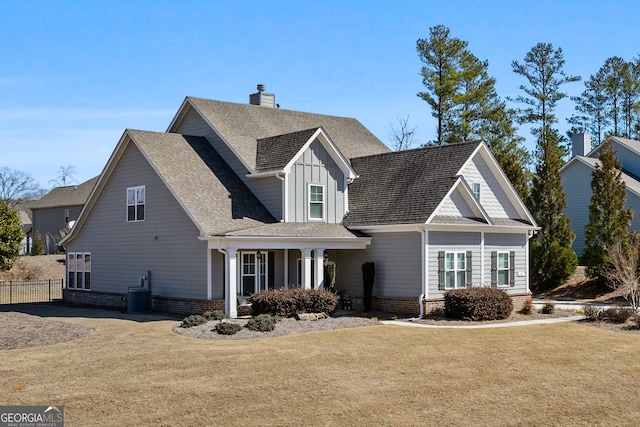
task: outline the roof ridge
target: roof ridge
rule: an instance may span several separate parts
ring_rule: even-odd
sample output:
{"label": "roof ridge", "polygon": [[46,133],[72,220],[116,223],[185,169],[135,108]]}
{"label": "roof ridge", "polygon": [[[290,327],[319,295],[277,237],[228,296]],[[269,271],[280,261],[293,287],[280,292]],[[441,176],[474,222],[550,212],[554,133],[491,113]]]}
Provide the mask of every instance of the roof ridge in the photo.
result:
{"label": "roof ridge", "polygon": [[458,147],[463,146],[472,145],[476,145],[482,142],[482,140],[473,140],[469,141],[465,141],[456,143],[439,145],[418,147],[410,149],[397,151],[391,151],[384,153],[380,153],[363,156],[355,157],[349,160],[370,158],[380,156],[396,155],[403,153],[414,153],[420,151],[426,151],[440,149],[445,149]]}

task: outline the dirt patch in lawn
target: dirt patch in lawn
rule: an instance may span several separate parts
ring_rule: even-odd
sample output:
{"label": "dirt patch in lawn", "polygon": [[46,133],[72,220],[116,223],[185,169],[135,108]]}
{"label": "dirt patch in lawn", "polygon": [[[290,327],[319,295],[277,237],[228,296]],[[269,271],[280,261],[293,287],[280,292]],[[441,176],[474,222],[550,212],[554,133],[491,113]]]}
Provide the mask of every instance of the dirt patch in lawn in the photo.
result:
{"label": "dirt patch in lawn", "polygon": [[0,312],[0,350],[6,350],[49,345],[69,341],[88,336],[92,333],[92,329],[76,324],[51,320],[37,316],[15,312]]}
{"label": "dirt patch in lawn", "polygon": [[0,281],[7,280],[37,280],[48,279],[57,280],[64,279],[65,275],[65,255],[62,254],[58,255],[22,256],[20,256],[9,271],[0,271]]}

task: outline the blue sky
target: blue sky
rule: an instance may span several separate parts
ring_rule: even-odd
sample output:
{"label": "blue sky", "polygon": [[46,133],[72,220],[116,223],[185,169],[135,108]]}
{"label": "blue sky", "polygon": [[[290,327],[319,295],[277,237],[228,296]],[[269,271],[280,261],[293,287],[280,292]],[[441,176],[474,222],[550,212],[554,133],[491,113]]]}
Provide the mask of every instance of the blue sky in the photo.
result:
{"label": "blue sky", "polygon": [[[423,89],[419,72],[421,65],[415,49],[416,39],[428,37],[429,27],[440,24],[449,27],[453,36],[469,42],[469,48],[478,58],[489,61],[489,74],[497,79],[497,90],[502,97],[519,95],[524,79],[511,72],[511,61],[520,61],[537,42],[548,42],[564,50],[566,73],[589,78],[610,56],[620,56],[628,61],[640,54],[640,33],[637,26],[640,4],[633,1],[401,1],[204,1],[25,1],[0,0],[0,165],[29,173],[45,188],[63,164],[76,167],[76,179],[81,182],[100,173],[125,128],[165,131],[186,95],[246,104],[257,83],[265,84],[282,108],[356,118],[385,143],[389,142],[390,124],[399,116],[408,116],[420,143],[435,138],[435,123],[428,105],[415,95]],[[567,128],[565,119],[574,112],[572,101],[560,101],[558,127],[563,134]],[[565,86],[571,96],[583,92],[583,82]],[[534,142],[525,127],[520,130],[529,150]]]}

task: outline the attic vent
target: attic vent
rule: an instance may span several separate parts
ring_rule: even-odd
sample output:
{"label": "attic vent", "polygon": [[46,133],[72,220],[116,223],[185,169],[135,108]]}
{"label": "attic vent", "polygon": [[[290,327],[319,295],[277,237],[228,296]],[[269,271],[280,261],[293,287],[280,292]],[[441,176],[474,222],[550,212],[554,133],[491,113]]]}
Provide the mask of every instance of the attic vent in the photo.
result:
{"label": "attic vent", "polygon": [[265,84],[258,84],[257,87],[258,92],[250,95],[250,104],[255,105],[273,108],[276,106],[275,101],[275,95],[264,92],[265,88]]}

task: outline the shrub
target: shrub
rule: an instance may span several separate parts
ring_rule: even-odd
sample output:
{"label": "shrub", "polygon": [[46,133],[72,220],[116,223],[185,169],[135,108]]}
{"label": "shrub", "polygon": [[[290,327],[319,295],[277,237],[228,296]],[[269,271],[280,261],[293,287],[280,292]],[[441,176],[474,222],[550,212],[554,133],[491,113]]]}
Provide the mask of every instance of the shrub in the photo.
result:
{"label": "shrub", "polygon": [[227,335],[233,335],[242,330],[242,326],[239,325],[234,323],[226,322],[217,323],[213,330],[215,330],[218,334]]}
{"label": "shrub", "polygon": [[331,261],[325,261],[324,266],[324,286],[326,290],[335,293],[336,268],[335,262]]}
{"label": "shrub", "polygon": [[533,313],[533,302],[531,298],[527,298],[524,303],[520,311],[521,314],[529,315]]}
{"label": "shrub", "polygon": [[364,310],[367,312],[371,311],[372,307],[373,292],[373,288],[375,279],[375,264],[372,262],[366,262],[362,264],[363,282],[364,293],[363,296]]}
{"label": "shrub", "polygon": [[555,310],[555,305],[552,303],[548,302],[544,304],[540,311],[544,314],[553,314]]}
{"label": "shrub", "polygon": [[268,314],[275,316],[292,317],[299,313],[320,313],[331,314],[335,309],[337,304],[337,300],[334,294],[325,290],[293,288],[291,289],[281,289],[261,291],[252,295],[250,300],[253,315]]}
{"label": "shrub", "polygon": [[625,323],[630,317],[634,316],[634,312],[629,308],[608,308],[610,309],[603,310],[600,315],[601,320],[613,323]]}
{"label": "shrub", "polygon": [[227,318],[227,316],[223,311],[219,310],[215,310],[213,311],[208,311],[204,313],[202,315],[205,319],[210,320],[222,320]]}
{"label": "shrub", "polygon": [[592,305],[586,304],[583,309],[584,313],[586,319],[590,321],[599,321],[600,319],[602,310],[596,306]]}
{"label": "shrub", "polygon": [[207,323],[208,320],[203,316],[201,315],[191,315],[189,316],[184,318],[181,323],[180,327],[184,328],[188,328],[193,327]]}
{"label": "shrub", "polygon": [[249,320],[245,326],[245,328],[254,331],[265,332],[269,332],[274,330],[276,324],[279,320],[277,316],[273,316],[268,314],[261,314]]}
{"label": "shrub", "polygon": [[552,242],[548,248],[544,246],[537,240],[532,240],[530,249],[531,269],[531,289],[535,292],[541,292],[553,288],[561,284],[575,272],[578,264],[578,258],[576,254],[572,249],[562,246],[557,242]]}
{"label": "shrub", "polygon": [[449,291],[444,294],[445,301],[444,310],[445,317],[467,319],[475,321],[507,319],[513,311],[513,303],[510,297],[504,290],[495,288],[468,288],[466,289],[457,289]]}

